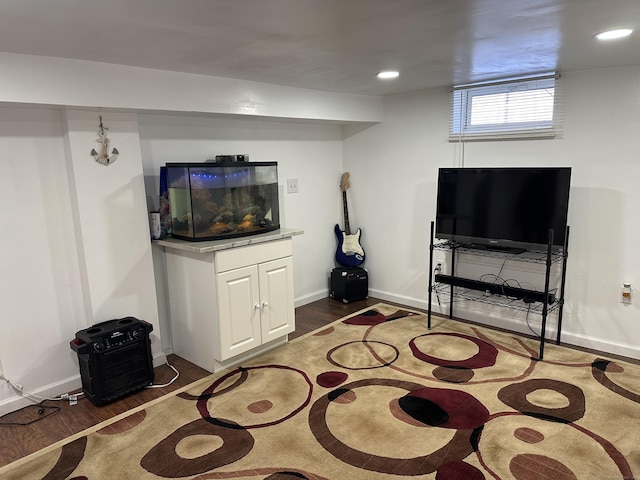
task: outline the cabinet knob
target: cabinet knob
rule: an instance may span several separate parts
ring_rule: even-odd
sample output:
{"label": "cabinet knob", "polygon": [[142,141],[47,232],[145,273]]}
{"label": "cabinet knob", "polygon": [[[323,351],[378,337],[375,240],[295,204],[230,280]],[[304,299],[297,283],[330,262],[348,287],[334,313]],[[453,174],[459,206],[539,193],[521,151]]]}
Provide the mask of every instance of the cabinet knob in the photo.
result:
{"label": "cabinet knob", "polygon": [[261,308],[260,304],[255,304],[254,307],[254,309],[259,309]]}
{"label": "cabinet knob", "polygon": [[262,308],[268,307],[268,302],[266,301],[265,300],[262,304]]}

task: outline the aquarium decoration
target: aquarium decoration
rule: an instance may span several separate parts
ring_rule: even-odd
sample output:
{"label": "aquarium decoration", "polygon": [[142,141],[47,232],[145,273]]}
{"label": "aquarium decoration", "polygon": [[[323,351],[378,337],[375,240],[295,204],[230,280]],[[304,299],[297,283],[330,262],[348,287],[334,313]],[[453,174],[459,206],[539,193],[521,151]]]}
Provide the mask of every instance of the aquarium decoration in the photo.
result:
{"label": "aquarium decoration", "polygon": [[100,164],[107,166],[113,163],[117,158],[120,152],[114,147],[110,153],[109,151],[110,145],[110,141],[107,136],[107,128],[103,126],[102,116],[99,116],[99,122],[98,137],[97,141],[102,145],[99,153],[94,149],[91,150],[90,155]]}
{"label": "aquarium decoration", "polygon": [[178,238],[191,241],[212,240],[259,234],[280,228],[279,217],[277,162],[248,162],[193,163],[171,163],[166,166],[172,236]]}

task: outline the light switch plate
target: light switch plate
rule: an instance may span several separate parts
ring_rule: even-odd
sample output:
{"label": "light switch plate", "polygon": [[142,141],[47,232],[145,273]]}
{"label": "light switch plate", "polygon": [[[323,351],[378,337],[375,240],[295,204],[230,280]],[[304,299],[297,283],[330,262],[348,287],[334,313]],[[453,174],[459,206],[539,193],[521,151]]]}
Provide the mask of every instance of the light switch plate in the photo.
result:
{"label": "light switch plate", "polygon": [[287,182],[287,193],[298,193],[298,180],[296,179],[288,179]]}

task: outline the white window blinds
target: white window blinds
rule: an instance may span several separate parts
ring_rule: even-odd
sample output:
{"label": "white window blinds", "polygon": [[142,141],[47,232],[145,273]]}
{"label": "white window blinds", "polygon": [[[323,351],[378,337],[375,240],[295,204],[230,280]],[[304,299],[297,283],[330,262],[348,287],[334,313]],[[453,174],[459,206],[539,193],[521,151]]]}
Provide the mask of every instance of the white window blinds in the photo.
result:
{"label": "white window blinds", "polygon": [[559,87],[559,77],[555,73],[544,76],[497,82],[457,86],[452,89],[451,100],[449,141],[458,141],[521,138],[547,138],[560,136],[562,129],[563,105]]}

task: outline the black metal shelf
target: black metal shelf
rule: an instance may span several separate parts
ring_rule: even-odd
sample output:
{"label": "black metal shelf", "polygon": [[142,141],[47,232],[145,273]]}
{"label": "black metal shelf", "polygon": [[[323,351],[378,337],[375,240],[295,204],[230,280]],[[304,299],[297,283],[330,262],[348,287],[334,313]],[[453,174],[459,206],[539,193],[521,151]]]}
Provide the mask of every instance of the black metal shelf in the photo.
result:
{"label": "black metal shelf", "polygon": [[[543,308],[543,302],[524,302],[523,300],[506,296],[487,293],[482,291],[456,287],[454,298],[478,302],[487,304],[526,312],[542,314]],[[451,300],[451,286],[443,283],[435,283],[432,287],[432,291],[442,303],[448,304]],[[559,300],[548,304],[547,314],[559,308],[564,303],[563,300]],[[446,297],[443,303],[440,295]]]}
{"label": "black metal shelf", "polygon": [[[503,251],[486,249],[480,249],[469,247],[467,244],[450,241],[446,241],[433,244],[433,249],[448,251],[455,249],[458,253],[491,258],[511,260],[522,262],[541,264],[545,264],[547,260],[548,252],[540,250],[528,250],[522,253],[511,253]],[[552,251],[550,259],[552,264],[562,262],[566,256],[566,252],[556,252]]]}
{"label": "black metal shelf", "polygon": [[[434,222],[431,222],[431,230],[429,260],[428,317],[428,328],[431,329],[432,293],[436,294],[439,304],[442,296],[448,297],[449,309],[449,318],[453,318],[453,305],[455,299],[466,300],[527,312],[539,313],[542,319],[538,360],[543,360],[547,317],[553,311],[557,311],[557,329],[556,344],[560,343],[566,274],[566,268],[568,255],[567,250],[569,234],[569,226],[566,231],[564,248],[560,251],[553,251],[553,231],[549,230],[549,241],[546,251],[538,250],[528,250],[518,253],[474,248],[468,245],[450,241],[434,243]],[[455,277],[455,254],[463,254],[529,263],[546,265],[544,291],[539,297],[542,301],[525,301],[521,298],[516,298],[496,292],[499,288],[485,283],[489,291],[484,291],[480,281],[477,286],[461,277]],[[451,252],[451,276],[441,275],[440,279],[447,276],[452,283],[434,283],[433,254],[434,249]],[[559,289],[549,287],[551,266],[557,263],[562,263],[562,271]],[[476,288],[468,288],[470,283]]]}

